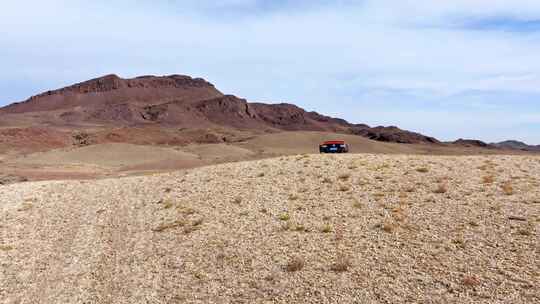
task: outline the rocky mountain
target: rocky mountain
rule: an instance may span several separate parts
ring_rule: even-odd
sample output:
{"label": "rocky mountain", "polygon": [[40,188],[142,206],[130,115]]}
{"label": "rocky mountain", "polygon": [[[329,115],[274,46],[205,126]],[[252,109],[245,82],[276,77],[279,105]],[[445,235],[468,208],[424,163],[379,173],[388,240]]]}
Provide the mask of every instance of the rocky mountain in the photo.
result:
{"label": "rocky mountain", "polygon": [[457,146],[468,147],[473,147],[488,148],[492,149],[497,147],[479,140],[471,139],[459,139],[450,143]]}
{"label": "rocky mountain", "polygon": [[389,142],[435,144],[440,143],[434,138],[393,127],[371,127],[361,124],[352,124],[342,119],[330,117],[314,112],[309,112],[295,105],[284,103],[276,104],[250,103],[244,99],[222,93],[206,80],[182,75],[158,76],[143,76],[130,79],[123,79],[114,74],[105,76],[34,96],[25,101],[12,104],[0,109],[0,126],[7,127],[21,125],[39,127],[49,126],[64,128],[103,127],[126,128],[152,126],[159,126],[163,128],[186,128],[195,129],[230,128],[241,130],[253,130],[270,132],[289,131],[326,131],[359,135],[375,140]]}
{"label": "rocky mountain", "polygon": [[519,141],[513,140],[509,140],[501,142],[491,144],[499,148],[508,149],[518,150],[527,151],[540,151],[540,145],[535,146],[533,145],[529,145],[525,143]]}

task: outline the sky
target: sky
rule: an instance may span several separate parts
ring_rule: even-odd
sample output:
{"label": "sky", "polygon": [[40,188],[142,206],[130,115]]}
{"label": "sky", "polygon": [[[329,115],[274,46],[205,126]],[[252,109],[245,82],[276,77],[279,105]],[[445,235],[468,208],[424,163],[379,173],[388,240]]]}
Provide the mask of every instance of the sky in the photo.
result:
{"label": "sky", "polygon": [[540,145],[540,0],[451,0],[446,1],[394,0],[297,0],[200,0],[196,1],[168,0],[92,0],[19,0],[0,4],[0,106],[23,100],[38,93],[111,73],[127,78],[142,75],[184,74],[207,79],[223,92],[259,102],[289,102],[317,112],[371,125],[394,125],[446,140],[474,138],[490,142],[514,139]]}

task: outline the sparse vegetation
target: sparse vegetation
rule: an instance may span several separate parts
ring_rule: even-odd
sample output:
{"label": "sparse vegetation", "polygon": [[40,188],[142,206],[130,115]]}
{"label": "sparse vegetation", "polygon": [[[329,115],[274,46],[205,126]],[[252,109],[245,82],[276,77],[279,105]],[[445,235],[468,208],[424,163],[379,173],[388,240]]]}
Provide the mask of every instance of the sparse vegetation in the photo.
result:
{"label": "sparse vegetation", "polygon": [[322,229],[321,231],[324,233],[331,233],[333,231],[333,227],[329,224],[325,224]]}
{"label": "sparse vegetation", "polygon": [[509,196],[514,194],[514,189],[511,183],[512,182],[505,182],[501,187],[504,194]]}
{"label": "sparse vegetation", "polygon": [[338,272],[344,272],[348,271],[352,264],[351,261],[350,257],[347,255],[342,253],[338,253],[338,254],[335,261],[331,266],[331,270]]}
{"label": "sparse vegetation", "polygon": [[294,257],[290,259],[285,268],[286,268],[286,271],[291,272],[295,272],[299,271],[303,269],[305,265],[305,260],[300,257]]}
{"label": "sparse vegetation", "polygon": [[470,287],[474,287],[480,285],[480,280],[474,276],[465,276],[462,280],[462,284],[465,286]]}
{"label": "sparse vegetation", "polygon": [[346,192],[350,190],[350,186],[346,185],[342,184],[344,185],[340,185],[338,189],[338,190],[342,192]]}
{"label": "sparse vegetation", "polygon": [[496,178],[492,175],[487,175],[483,177],[483,183],[486,184],[490,184],[494,183],[495,179]]}
{"label": "sparse vegetation", "polygon": [[428,173],[429,171],[430,170],[426,167],[419,167],[421,168],[417,168],[416,171],[422,173]]}
{"label": "sparse vegetation", "polygon": [[165,223],[158,226],[152,229],[155,232],[161,232],[166,230],[184,226],[185,225],[185,221],[183,220],[176,220],[170,223]]}
{"label": "sparse vegetation", "polygon": [[436,189],[435,188],[433,192],[437,194],[443,194],[448,192],[448,189],[447,184],[443,183],[441,183],[441,185],[440,183]]}
{"label": "sparse vegetation", "polygon": [[279,219],[282,221],[288,221],[290,219],[290,215],[287,213],[283,213],[279,215]]}
{"label": "sparse vegetation", "polygon": [[9,251],[14,249],[14,247],[9,245],[0,245],[0,251]]}
{"label": "sparse vegetation", "polygon": [[338,177],[339,180],[344,181],[348,180],[351,176],[351,174],[347,173],[342,173],[344,174],[340,174]]}

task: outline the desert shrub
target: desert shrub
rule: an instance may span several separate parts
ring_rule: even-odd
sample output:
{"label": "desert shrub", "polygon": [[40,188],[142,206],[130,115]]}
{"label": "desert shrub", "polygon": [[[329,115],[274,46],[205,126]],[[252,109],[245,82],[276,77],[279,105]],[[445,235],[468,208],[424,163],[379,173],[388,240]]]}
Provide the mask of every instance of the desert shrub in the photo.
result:
{"label": "desert shrub", "polygon": [[161,232],[166,230],[175,228],[180,227],[185,225],[185,222],[182,220],[176,220],[176,221],[169,223],[160,224],[160,225],[152,229],[152,231],[157,232]]}
{"label": "desert shrub", "polygon": [[462,284],[465,286],[470,287],[474,287],[480,285],[480,280],[477,278],[473,276],[465,276],[462,280]]}
{"label": "desert shrub", "polygon": [[430,170],[426,167],[420,167],[422,168],[417,168],[416,171],[422,173],[428,173],[429,171]]}
{"label": "desert shrub", "polygon": [[342,192],[346,192],[350,190],[350,187],[347,185],[340,185],[338,189],[338,190]]}
{"label": "desert shrub", "polygon": [[292,257],[288,262],[285,268],[287,272],[295,272],[299,271],[303,269],[305,265],[305,260],[300,257]]}
{"label": "desert shrub", "polygon": [[348,180],[351,176],[351,174],[347,173],[342,173],[344,174],[340,174],[338,177],[338,179],[344,181]]}
{"label": "desert shrub", "polygon": [[331,266],[331,270],[338,272],[346,272],[351,266],[352,265],[350,257],[344,254],[340,253],[341,254],[338,254],[335,261]]}
{"label": "desert shrub", "polygon": [[283,221],[288,221],[290,219],[290,215],[287,213],[282,213],[279,217],[280,220]]}
{"label": "desert shrub", "polygon": [[383,231],[388,232],[386,233],[390,233],[394,231],[395,229],[395,225],[391,222],[386,222],[384,223],[383,223],[382,227]]}
{"label": "desert shrub", "polygon": [[506,195],[513,195],[514,193],[514,189],[511,183],[510,182],[506,182],[501,186],[502,188],[503,193]]}
{"label": "desert shrub", "polygon": [[448,189],[446,184],[445,183],[441,183],[441,185],[440,183],[436,189],[435,188],[433,192],[437,194],[443,194],[448,192]]}
{"label": "desert shrub", "polygon": [[321,231],[324,233],[329,233],[333,231],[333,227],[329,224],[325,224],[322,229]]}
{"label": "desert shrub", "polygon": [[166,209],[171,209],[169,208],[173,207],[174,204],[173,203],[170,199],[166,199],[168,200],[164,200],[163,203],[163,208]]}
{"label": "desert shrub", "polygon": [[482,178],[484,184],[490,184],[494,183],[495,179],[493,175],[487,175],[483,177],[483,180]]}

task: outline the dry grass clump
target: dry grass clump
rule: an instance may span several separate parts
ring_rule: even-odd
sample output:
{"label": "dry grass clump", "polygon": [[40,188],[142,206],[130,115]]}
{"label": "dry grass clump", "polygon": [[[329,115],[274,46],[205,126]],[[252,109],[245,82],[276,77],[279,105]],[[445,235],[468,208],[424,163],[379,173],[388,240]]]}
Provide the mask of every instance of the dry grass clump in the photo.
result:
{"label": "dry grass clump", "polygon": [[341,253],[339,253],[336,258],[335,262],[331,265],[331,270],[337,272],[344,272],[348,271],[352,264],[350,257],[348,255]]}
{"label": "dry grass clump", "polygon": [[435,188],[433,192],[437,194],[443,194],[448,192],[448,188],[447,184],[443,183],[440,183],[436,189]]}
{"label": "dry grass clump", "polygon": [[289,196],[289,200],[294,201],[299,199],[299,196],[296,194],[292,194]]}
{"label": "dry grass clump", "polygon": [[344,174],[340,174],[338,177],[339,180],[344,181],[348,180],[351,176],[351,174],[347,173],[342,173]]}
{"label": "dry grass clump", "polygon": [[170,199],[167,199],[163,201],[163,207],[164,209],[168,209],[172,208],[174,204],[173,203]]}
{"label": "dry grass clump", "polygon": [[290,219],[290,215],[287,213],[282,213],[278,218],[282,221],[288,221]]}
{"label": "dry grass clump", "polygon": [[377,226],[381,228],[384,232],[390,233],[394,232],[397,227],[395,223],[388,219],[387,218],[384,222],[378,225]]}
{"label": "dry grass clump", "polygon": [[329,224],[325,224],[322,229],[321,231],[324,233],[331,233],[333,231],[333,227]]}
{"label": "dry grass clump", "polygon": [[462,283],[464,286],[471,287],[475,287],[481,284],[480,280],[474,276],[466,276],[462,279]]}
{"label": "dry grass clump", "polygon": [[416,171],[420,173],[427,173],[429,172],[429,168],[425,167],[419,167],[421,168],[417,168]]}
{"label": "dry grass clump", "polygon": [[325,177],[322,182],[323,183],[329,184],[333,183],[332,179],[331,179],[327,177]]}
{"label": "dry grass clump", "polygon": [[299,271],[303,269],[305,265],[305,262],[303,258],[296,256],[298,257],[294,257],[289,260],[285,268],[287,272],[295,272]]}
{"label": "dry grass clump", "polygon": [[24,203],[16,210],[21,211],[25,211],[29,210],[33,208],[33,205],[31,203],[27,202]]}
{"label": "dry grass clump", "polygon": [[350,190],[350,186],[346,185],[340,185],[338,189],[338,190],[342,192],[346,192]]}
{"label": "dry grass clump", "polygon": [[14,249],[14,247],[9,245],[0,245],[0,251],[9,251]]}
{"label": "dry grass clump", "polygon": [[152,229],[152,231],[157,232],[162,232],[166,230],[175,228],[180,227],[185,225],[185,221],[183,220],[176,220],[173,222],[169,223],[165,223],[158,226]]}
{"label": "dry grass clump", "polygon": [[490,184],[494,183],[495,179],[496,178],[492,175],[487,175],[483,177],[483,180],[482,178],[484,184]]}
{"label": "dry grass clump", "polygon": [[514,189],[510,181],[503,183],[501,187],[504,194],[509,196],[514,194]]}

